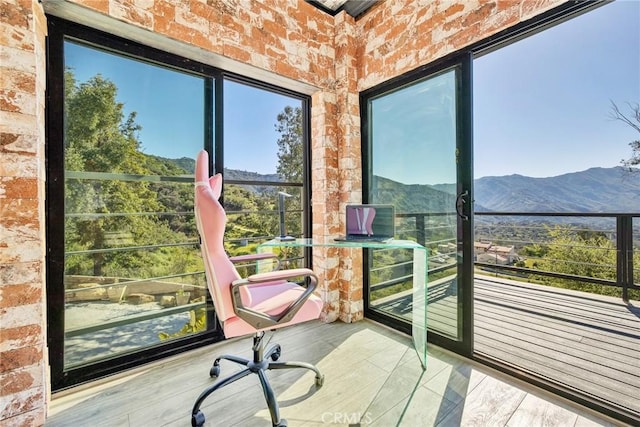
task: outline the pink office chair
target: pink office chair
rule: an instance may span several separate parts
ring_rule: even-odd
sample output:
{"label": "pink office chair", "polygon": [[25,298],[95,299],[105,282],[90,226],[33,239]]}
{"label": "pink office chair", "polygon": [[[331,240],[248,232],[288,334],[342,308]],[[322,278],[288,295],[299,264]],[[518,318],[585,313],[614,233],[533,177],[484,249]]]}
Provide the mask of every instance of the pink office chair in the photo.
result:
{"label": "pink office chair", "polygon": [[[220,373],[220,361],[224,359],[247,367],[226,378],[216,382],[201,393],[192,410],[192,426],[203,426],[205,419],[204,414],[199,409],[204,400],[213,392],[251,373],[258,374],[274,427],[288,426],[286,420],[280,418],[278,403],[265,371],[273,369],[305,368],[315,372],[315,385],[321,387],[325,378],[315,366],[302,362],[278,362],[282,349],[277,343],[265,351],[263,343],[264,331],[271,330],[319,318],[322,307],[322,300],[313,293],[317,283],[317,278],[312,270],[304,268],[258,273],[245,278],[240,277],[231,259],[224,250],[223,241],[226,219],[225,211],[218,200],[222,187],[222,177],[219,173],[209,178],[208,153],[203,150],[198,155],[195,168],[195,217],[201,240],[201,247],[208,287],[212,297],[217,316],[221,323],[226,338],[253,334],[253,358],[250,360],[231,355],[222,355],[215,360],[209,374],[216,379]],[[263,259],[271,255],[260,254],[253,256],[246,256],[234,258],[241,261]],[[288,281],[296,278],[306,278],[307,287]]]}

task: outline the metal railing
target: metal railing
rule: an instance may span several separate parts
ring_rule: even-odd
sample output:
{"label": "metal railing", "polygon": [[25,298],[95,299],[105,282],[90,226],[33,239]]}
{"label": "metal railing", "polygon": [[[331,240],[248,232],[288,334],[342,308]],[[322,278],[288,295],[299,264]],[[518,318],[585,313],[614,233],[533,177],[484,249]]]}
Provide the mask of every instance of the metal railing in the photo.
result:
{"label": "metal railing", "polygon": [[[630,289],[640,290],[640,248],[640,214],[618,213],[574,213],[476,212],[476,241],[487,241],[495,245],[513,247],[515,256],[506,263],[482,261],[474,258],[474,263],[477,268],[497,274],[505,274],[517,279],[538,276],[622,288],[622,298],[628,301]],[[457,215],[452,213],[408,213],[398,214],[398,237],[414,240],[431,250],[428,271],[430,276],[452,269],[457,263],[456,237]],[[572,233],[581,234],[593,233],[607,238],[614,245],[610,248],[583,245],[583,249],[598,253],[615,252],[615,262],[608,263],[595,261],[586,263],[580,260],[562,260],[566,263],[576,266],[600,268],[604,271],[609,271],[610,275],[580,275],[540,268],[562,261],[548,257],[524,254],[524,248],[535,246],[544,247],[552,245],[548,233],[555,223],[567,227]],[[385,262],[372,265],[372,272],[382,279],[370,283],[370,291],[377,291],[412,281],[412,263],[401,255],[392,253]],[[75,336],[132,322],[193,310],[196,306],[190,305],[159,312],[138,315],[68,331],[69,336]],[[197,246],[197,241],[191,240],[179,243],[138,246],[123,246],[98,250],[70,251],[67,255],[87,255],[97,252],[152,250],[172,246]],[[235,247],[262,242],[272,237],[265,235],[239,239],[229,242]],[[173,277],[167,276],[120,282],[128,285]],[[292,254],[290,261],[301,262],[304,258],[303,253]],[[173,275],[177,278],[184,275],[204,275],[201,271]],[[252,214],[277,215],[276,211],[259,211]],[[228,212],[230,219],[248,212]],[[95,285],[94,288],[110,287],[113,283]],[[77,288],[65,292],[78,292]],[[496,261],[499,254],[495,251]],[[382,253],[386,250],[375,250]],[[93,288],[82,288],[87,291]]]}
{"label": "metal railing", "polygon": [[[500,259],[501,255],[498,250],[488,250],[481,256],[482,249],[477,249],[474,254],[474,266],[493,273],[509,275],[516,279],[525,279],[532,276],[538,276],[621,288],[624,301],[629,300],[629,289],[640,290],[640,213],[616,213],[494,212],[475,212],[475,242],[484,242],[514,250],[510,257]],[[455,248],[456,212],[448,213],[406,213],[397,215],[402,223],[398,230],[401,237],[414,239],[431,250],[430,259],[451,259],[450,263],[434,267],[430,262],[429,273],[452,267],[456,263],[451,253],[442,253],[437,248]],[[550,233],[557,226],[578,237],[573,244],[554,242]],[[552,247],[563,248],[567,258],[555,259],[548,255],[535,256],[530,253],[530,247],[537,247],[543,251]],[[583,251],[590,259],[571,259],[571,249]],[[611,242],[611,246],[602,246],[591,243],[597,236],[601,243]],[[558,268],[563,264],[562,272],[548,268],[554,265]],[[450,237],[443,237],[442,231],[450,230]],[[588,274],[579,274],[580,269]],[[492,254],[495,260],[490,260]]]}

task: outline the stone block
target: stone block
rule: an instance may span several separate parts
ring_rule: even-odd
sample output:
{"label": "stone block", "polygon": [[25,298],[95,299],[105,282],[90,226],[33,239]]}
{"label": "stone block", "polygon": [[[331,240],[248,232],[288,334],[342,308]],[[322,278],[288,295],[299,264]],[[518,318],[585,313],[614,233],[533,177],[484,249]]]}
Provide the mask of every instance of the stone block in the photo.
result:
{"label": "stone block", "polygon": [[136,305],[152,302],[156,301],[153,295],[151,295],[140,293],[133,293],[129,295],[128,295],[126,299],[128,303]]}
{"label": "stone block", "polygon": [[176,296],[166,295],[161,297],[159,304],[163,307],[172,307],[176,306]]}

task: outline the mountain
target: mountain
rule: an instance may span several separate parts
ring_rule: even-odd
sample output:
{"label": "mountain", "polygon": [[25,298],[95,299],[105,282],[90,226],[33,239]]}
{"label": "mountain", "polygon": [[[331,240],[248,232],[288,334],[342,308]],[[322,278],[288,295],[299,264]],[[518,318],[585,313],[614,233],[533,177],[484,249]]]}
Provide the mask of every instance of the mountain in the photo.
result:
{"label": "mountain", "polygon": [[[474,211],[479,212],[574,212],[579,213],[590,212],[597,213],[640,212],[640,170],[630,171],[622,166],[612,168],[593,168],[583,171],[545,178],[535,178],[518,175],[479,178],[474,181]],[[420,185],[406,185],[383,177],[373,176],[372,186],[375,190],[374,199],[380,203],[390,203],[395,205],[397,212],[432,212],[453,211],[455,204],[455,184]]]}
{"label": "mountain", "polygon": [[[640,211],[640,169],[630,170],[622,167],[604,168],[596,167],[584,171],[569,173],[553,177],[537,178],[516,175],[484,177],[474,180],[474,210],[480,212],[492,211],[501,212],[577,212],[635,213]],[[432,185],[407,185],[379,176],[374,176],[371,184],[375,191],[374,198],[376,202],[394,204],[398,213],[435,212],[442,212],[445,205],[447,213],[454,210],[456,198],[456,184],[449,183]],[[264,175],[252,172],[230,169],[225,169],[225,179],[229,180],[278,182],[281,178],[276,174]],[[173,159],[158,158],[174,163],[189,173],[193,173],[195,161],[189,158]],[[249,187],[254,191],[261,192],[262,188]]]}
{"label": "mountain", "polygon": [[490,211],[533,212],[636,212],[640,211],[640,171],[630,171],[622,167],[592,169],[545,178],[535,178],[518,175],[478,178],[474,184],[474,196],[476,204]]}
{"label": "mountain", "polygon": [[450,212],[454,209],[456,197],[455,190],[455,185],[451,184],[443,187],[446,191],[427,185],[407,185],[382,177],[374,176],[371,184],[374,191],[374,199],[376,203],[385,204],[394,204],[397,213],[441,212],[447,211]]}
{"label": "mountain", "polygon": [[[225,168],[224,175],[225,180],[254,181],[278,182],[281,180],[278,174],[258,174],[260,173],[233,169],[229,169]],[[153,158],[172,163],[185,170],[186,173],[193,174],[195,170],[195,159],[184,157],[176,159],[170,159],[157,156],[151,156]]]}

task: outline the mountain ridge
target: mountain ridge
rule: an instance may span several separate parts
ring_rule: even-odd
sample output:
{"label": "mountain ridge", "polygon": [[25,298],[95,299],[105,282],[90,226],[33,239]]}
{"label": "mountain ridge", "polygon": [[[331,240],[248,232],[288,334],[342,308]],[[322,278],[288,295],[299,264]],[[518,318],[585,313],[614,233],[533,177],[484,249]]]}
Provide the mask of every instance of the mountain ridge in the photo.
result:
{"label": "mountain ridge", "polygon": [[610,168],[596,167],[576,172],[572,172],[552,177],[528,177],[520,175],[492,176],[479,178],[474,181],[475,203],[490,211],[517,212],[593,212],[597,213],[634,212],[640,211],[640,174],[638,170],[631,170],[619,166]]}
{"label": "mountain ridge", "polygon": [[[640,212],[640,169],[630,169],[617,166],[612,168],[595,167],[580,171],[567,173],[551,177],[530,177],[518,174],[499,176],[486,176],[474,180],[474,210],[478,212],[522,212],[629,213]],[[452,183],[430,184],[403,184],[385,177],[374,176],[372,180],[373,198],[376,202],[394,204],[398,213],[433,212],[442,211],[444,206],[454,209],[456,200],[456,185]],[[225,178],[229,180],[278,182],[281,178],[276,174],[264,174],[225,168]],[[189,173],[193,173],[195,161],[186,157],[178,159],[165,159],[173,162]]]}

